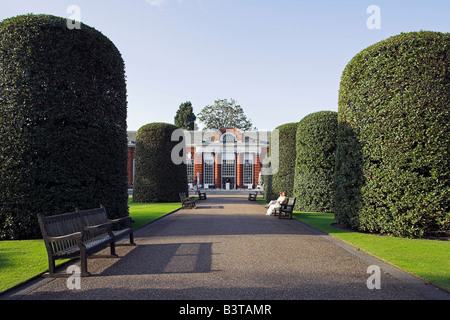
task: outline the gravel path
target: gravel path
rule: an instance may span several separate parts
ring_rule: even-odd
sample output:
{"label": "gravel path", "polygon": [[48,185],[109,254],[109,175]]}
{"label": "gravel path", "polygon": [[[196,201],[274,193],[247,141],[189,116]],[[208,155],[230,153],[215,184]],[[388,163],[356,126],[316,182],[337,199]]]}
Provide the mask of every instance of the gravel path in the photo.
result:
{"label": "gravel path", "polygon": [[[207,200],[198,202],[198,208],[180,210],[139,230],[136,235],[137,247],[117,246],[118,259],[88,259],[88,270],[92,273],[91,277],[81,279],[79,290],[68,290],[66,279],[39,279],[8,294],[5,299],[126,299],[199,300],[319,299],[448,299],[447,293],[430,286],[426,286],[418,279],[402,272],[335,239],[297,221],[266,216],[264,206],[241,196],[208,196]],[[371,265],[381,266],[380,289],[368,289],[367,280],[369,276],[366,269]]]}

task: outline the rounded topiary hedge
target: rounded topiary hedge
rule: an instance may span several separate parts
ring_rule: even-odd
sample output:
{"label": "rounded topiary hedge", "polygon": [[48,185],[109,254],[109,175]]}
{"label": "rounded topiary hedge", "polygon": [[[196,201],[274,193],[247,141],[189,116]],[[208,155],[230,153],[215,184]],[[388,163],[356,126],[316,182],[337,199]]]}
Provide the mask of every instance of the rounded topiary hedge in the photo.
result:
{"label": "rounded topiary hedge", "polygon": [[135,175],[133,190],[133,201],[139,203],[180,202],[179,193],[183,192],[187,194],[187,170],[186,163],[176,164],[172,161],[171,156],[172,151],[176,146],[183,142],[171,141],[172,134],[178,127],[165,123],[150,123],[140,128],[137,133],[136,142]]}
{"label": "rounded topiary hedge", "polygon": [[336,162],[335,214],[338,221],[352,227],[362,230],[411,237],[447,230],[450,226],[450,39],[450,33],[426,32],[413,32],[392,37],[368,48],[356,55],[346,67],[342,76],[339,94],[339,127]]}
{"label": "rounded topiary hedge", "polygon": [[297,131],[294,194],[297,198],[296,203],[296,210],[315,212],[333,212],[333,181],[335,162],[336,141],[337,129],[337,112],[331,111],[320,111],[306,116],[299,122]]}
{"label": "rounded topiary hedge", "polygon": [[271,166],[279,169],[272,175],[270,185],[271,191],[266,193],[274,198],[278,198],[280,191],[285,191],[288,197],[292,196],[293,192],[295,169],[296,147],[296,142],[297,122],[294,123],[289,123],[278,126],[275,130],[279,132],[276,134],[272,133],[269,147],[271,158]]}
{"label": "rounded topiary hedge", "polygon": [[[263,166],[263,174],[264,172],[263,179],[263,196],[266,201],[269,202],[278,198],[279,194],[274,194],[272,188],[272,174],[267,174],[267,172],[270,172],[271,165],[271,161],[266,161]],[[269,154],[268,154],[270,157],[270,150],[269,148]]]}
{"label": "rounded topiary hedge", "polygon": [[0,239],[18,239],[40,237],[36,214],[51,215],[104,205],[111,217],[128,215],[126,175],[127,149],[126,120],[127,107],[124,63],[118,50],[108,38],[89,26],[81,23],[81,29],[68,30],[66,19],[47,15],[25,15],[3,20],[0,25]]}

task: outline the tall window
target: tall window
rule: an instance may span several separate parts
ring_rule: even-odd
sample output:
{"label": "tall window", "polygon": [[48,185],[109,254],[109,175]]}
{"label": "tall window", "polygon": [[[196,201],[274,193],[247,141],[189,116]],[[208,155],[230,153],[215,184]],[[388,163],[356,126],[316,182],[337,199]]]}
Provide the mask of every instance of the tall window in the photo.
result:
{"label": "tall window", "polygon": [[222,159],[222,176],[225,177],[234,177],[235,175],[235,160],[228,160],[224,159],[223,161]]}
{"label": "tall window", "polygon": [[214,160],[204,160],[204,184],[214,184]]}
{"label": "tall window", "polygon": [[188,183],[193,183],[195,178],[194,173],[194,159],[187,159],[187,177]]}
{"label": "tall window", "polygon": [[250,159],[246,159],[244,162],[243,169],[243,183],[248,185],[249,184],[253,184],[253,165],[251,160]]}

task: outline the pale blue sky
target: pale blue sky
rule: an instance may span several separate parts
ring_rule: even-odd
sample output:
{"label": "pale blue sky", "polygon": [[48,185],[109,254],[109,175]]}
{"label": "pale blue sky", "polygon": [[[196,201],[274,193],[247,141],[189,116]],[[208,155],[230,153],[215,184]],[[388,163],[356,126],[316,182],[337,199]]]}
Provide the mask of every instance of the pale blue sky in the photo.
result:
{"label": "pale blue sky", "polygon": [[[310,113],[323,110],[337,110],[339,82],[343,69],[355,54],[372,44],[402,32],[425,30],[450,32],[450,0],[411,1],[395,0],[386,1],[362,0],[333,1],[329,0],[151,0],[40,0],[0,1],[0,19],[28,13],[46,13],[68,18],[67,8],[73,4],[80,8],[82,21],[100,31],[114,42],[122,54],[126,66],[128,97],[128,130],[135,130],[150,122],[173,122],[174,115],[182,101],[192,101],[196,115],[206,105],[217,99],[234,98],[242,107],[255,126],[262,130],[271,130],[281,124],[298,121]],[[371,15],[365,12],[370,5],[378,5],[381,11],[381,29],[367,29],[366,22]]]}

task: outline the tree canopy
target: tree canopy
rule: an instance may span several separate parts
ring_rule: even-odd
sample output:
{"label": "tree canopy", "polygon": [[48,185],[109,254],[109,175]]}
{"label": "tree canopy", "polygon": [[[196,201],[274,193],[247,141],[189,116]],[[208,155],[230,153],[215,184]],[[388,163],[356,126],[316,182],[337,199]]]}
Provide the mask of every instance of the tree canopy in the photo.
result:
{"label": "tree canopy", "polygon": [[174,124],[178,127],[188,130],[194,130],[196,117],[193,111],[192,103],[189,101],[185,101],[187,102],[182,103],[177,111],[177,112],[174,118]]}
{"label": "tree canopy", "polygon": [[236,103],[236,101],[232,98],[230,102],[226,99],[220,99],[215,101],[213,105],[208,105],[204,107],[198,115],[198,119],[205,125],[205,129],[213,129],[232,128],[236,128],[244,131],[252,129],[252,124],[251,120],[247,118],[242,107]]}

